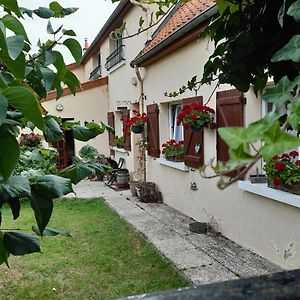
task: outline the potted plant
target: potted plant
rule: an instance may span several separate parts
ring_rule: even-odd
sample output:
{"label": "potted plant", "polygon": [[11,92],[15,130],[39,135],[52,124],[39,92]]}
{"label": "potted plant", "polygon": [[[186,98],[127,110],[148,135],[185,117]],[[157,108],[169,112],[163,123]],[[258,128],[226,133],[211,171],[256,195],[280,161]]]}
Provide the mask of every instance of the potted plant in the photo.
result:
{"label": "potted plant", "polygon": [[162,144],[162,152],[167,160],[178,162],[182,162],[183,161],[184,151],[184,141],[179,141],[177,142],[173,139],[172,139]]}
{"label": "potted plant", "polygon": [[195,102],[187,105],[184,105],[182,110],[179,114],[177,120],[177,122],[178,126],[181,122],[185,129],[186,128],[191,128],[191,130],[196,131],[200,130],[205,127],[209,126],[212,122],[213,123],[215,111],[211,108],[207,106],[200,105],[200,104]]}
{"label": "potted plant", "polygon": [[36,133],[36,134],[32,132],[33,133],[22,133],[19,140],[19,145],[22,147],[36,147],[40,145],[41,143],[42,138],[40,134]]}
{"label": "potted plant", "polygon": [[281,155],[275,155],[270,161],[266,162],[264,168],[266,172],[268,180],[268,185],[273,188],[283,190],[292,193],[300,195],[300,161],[297,156],[299,155],[297,151],[292,151],[289,153],[284,153]]}
{"label": "potted plant", "polygon": [[134,115],[134,116],[130,118],[126,121],[126,126],[124,130],[127,131],[131,130],[131,132],[136,133],[142,133],[144,128],[144,126],[147,121],[147,117],[145,113],[140,114],[138,111],[134,110],[132,111]]}
{"label": "potted plant", "polygon": [[112,141],[112,146],[115,147],[119,148],[123,148],[123,142],[124,144],[123,137],[121,137],[115,136],[115,137]]}

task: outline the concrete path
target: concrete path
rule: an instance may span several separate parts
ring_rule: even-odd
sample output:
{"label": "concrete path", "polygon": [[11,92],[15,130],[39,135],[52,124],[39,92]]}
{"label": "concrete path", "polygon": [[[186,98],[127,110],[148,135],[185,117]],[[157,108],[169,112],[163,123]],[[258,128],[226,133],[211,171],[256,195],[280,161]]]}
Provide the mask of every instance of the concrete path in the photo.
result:
{"label": "concrete path", "polygon": [[[250,251],[223,237],[219,237],[208,235],[195,234],[189,231],[189,224],[194,220],[164,204],[138,202],[138,199],[131,196],[130,190],[126,191],[117,192],[105,186],[103,182],[93,182],[85,180],[73,187],[77,197],[82,198],[88,198],[103,197],[111,208],[115,210],[118,214],[146,236],[151,243],[155,245],[157,249],[177,267],[182,271],[184,275],[197,285],[261,275],[274,272],[282,271],[282,269]],[[69,197],[74,197],[74,194],[70,194]]]}

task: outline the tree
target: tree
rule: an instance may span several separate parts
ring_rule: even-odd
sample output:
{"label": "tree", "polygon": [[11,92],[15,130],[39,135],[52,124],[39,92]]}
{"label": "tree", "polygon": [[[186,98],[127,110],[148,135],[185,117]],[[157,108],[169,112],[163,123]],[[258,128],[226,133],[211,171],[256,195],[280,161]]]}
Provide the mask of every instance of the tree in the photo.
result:
{"label": "tree", "polygon": [[[300,52],[300,0],[292,0],[260,1],[256,0],[217,0],[219,16],[212,21],[206,29],[205,34],[209,34],[216,46],[215,50],[205,65],[202,83],[211,83],[214,79],[222,83],[228,83],[236,87],[239,91],[246,92],[252,86],[257,94],[262,93],[262,99],[267,102],[273,103],[275,110],[256,122],[251,124],[246,128],[221,128],[218,132],[229,147],[230,159],[224,169],[245,168],[241,173],[246,173],[261,157],[267,162],[275,155],[296,147],[300,146],[300,138],[287,133],[286,129],[293,129],[299,132],[300,112],[299,86],[300,80],[299,72]],[[274,86],[265,90],[268,79],[274,79]],[[287,114],[283,116],[279,115],[282,107],[287,108]],[[258,150],[254,146],[254,142],[261,141],[262,145]],[[221,180],[219,184],[221,188],[230,184]],[[217,165],[215,169],[220,174],[224,168]],[[237,176],[232,182],[240,178]]]}
{"label": "tree", "polygon": [[[68,123],[62,124],[59,118],[47,115],[41,104],[41,99],[45,98],[49,91],[56,90],[58,98],[62,96],[63,91],[62,84],[66,85],[74,95],[80,86],[80,82],[74,74],[68,70],[61,53],[55,50],[55,45],[63,45],[68,48],[77,64],[81,62],[82,52],[81,46],[74,37],[76,33],[72,30],[67,30],[62,27],[53,28],[49,20],[46,32],[53,35],[53,39],[43,42],[38,42],[38,52],[33,55],[30,40],[20,20],[20,18],[37,16],[44,19],[61,18],[75,12],[77,8],[65,8],[55,1],[48,6],[32,10],[18,6],[17,0],[0,1],[0,6],[5,10],[0,21],[0,144],[0,207],[7,202],[11,208],[14,220],[18,218],[20,213],[20,198],[28,195],[38,226],[38,232],[42,235],[51,217],[53,206],[53,199],[60,197],[72,191],[71,179],[53,175],[30,174],[26,177],[20,176],[11,176],[19,160],[20,152],[17,138],[20,132],[20,128],[28,127],[32,129],[36,127],[43,132],[46,141],[53,142],[60,140],[62,136],[61,126],[67,127],[73,130],[74,137],[79,140],[86,141],[104,132],[108,128],[103,124],[99,125],[93,122],[87,123],[84,127],[77,123]],[[0,264],[6,262],[9,255],[20,255],[40,251],[39,239],[35,236],[19,232],[12,232],[1,228],[0,233]],[[77,181],[72,173],[72,179]],[[88,172],[93,171],[92,166]]]}

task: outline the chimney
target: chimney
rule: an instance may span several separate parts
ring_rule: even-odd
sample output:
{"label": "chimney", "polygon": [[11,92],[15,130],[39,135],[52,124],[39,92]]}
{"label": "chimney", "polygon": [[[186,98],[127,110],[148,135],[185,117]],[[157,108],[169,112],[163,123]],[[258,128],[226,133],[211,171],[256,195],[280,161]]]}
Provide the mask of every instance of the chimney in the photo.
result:
{"label": "chimney", "polygon": [[86,37],[84,40],[84,45],[83,49],[84,53],[89,47],[88,40]]}

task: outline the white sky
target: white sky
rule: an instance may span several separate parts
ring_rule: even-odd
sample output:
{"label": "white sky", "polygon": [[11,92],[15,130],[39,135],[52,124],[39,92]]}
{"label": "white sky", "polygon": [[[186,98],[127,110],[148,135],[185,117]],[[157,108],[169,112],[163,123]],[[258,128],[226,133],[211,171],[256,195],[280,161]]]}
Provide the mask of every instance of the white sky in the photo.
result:
{"label": "white sky", "polygon": [[[57,0],[58,3],[65,8],[70,7],[76,7],[80,9],[73,14],[61,19],[52,18],[50,21],[55,31],[60,25],[64,25],[63,29],[72,29],[76,32],[77,36],[76,38],[83,47],[84,38],[87,38],[90,45],[119,2],[113,4],[110,0]],[[46,28],[48,20],[39,18],[35,14],[33,20],[27,16],[25,17],[26,21],[22,21],[23,25],[24,25],[32,45],[36,45],[39,38],[43,41],[46,41],[53,36],[47,34]],[[18,0],[19,5],[31,9],[35,9],[40,6],[49,7],[49,5],[53,0],[50,1],[46,0]],[[70,63],[74,62],[68,50],[64,47],[66,49],[58,48],[64,55],[66,63]]]}

